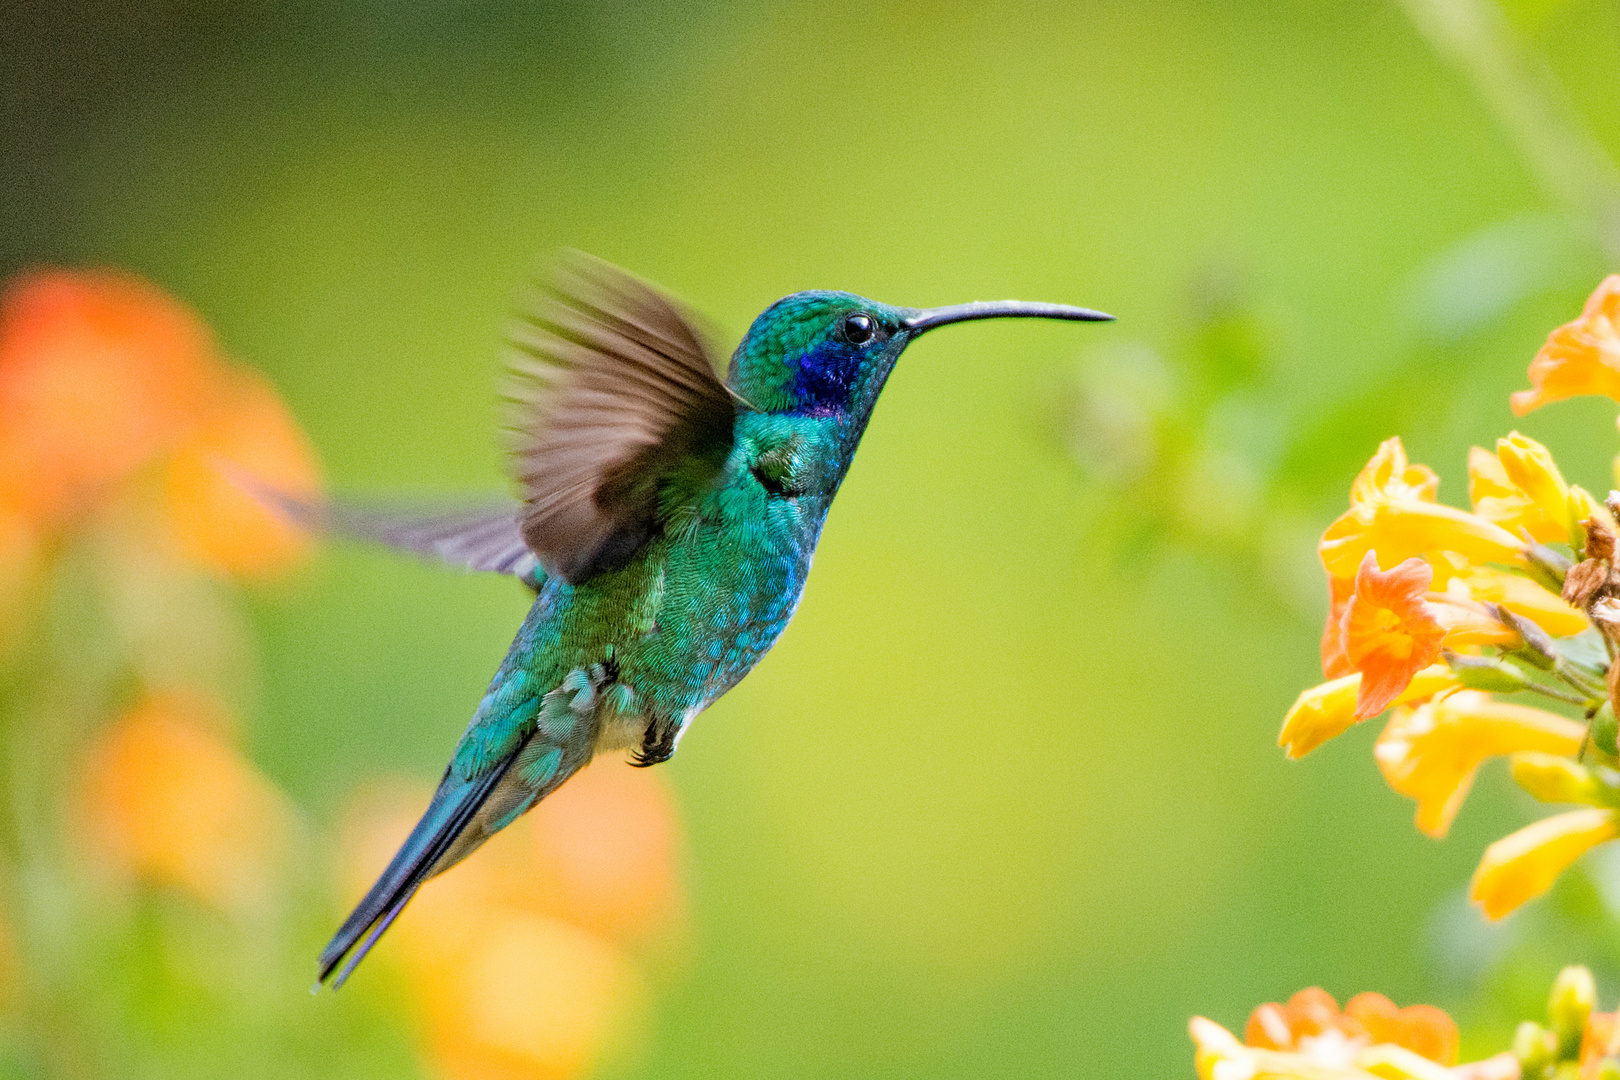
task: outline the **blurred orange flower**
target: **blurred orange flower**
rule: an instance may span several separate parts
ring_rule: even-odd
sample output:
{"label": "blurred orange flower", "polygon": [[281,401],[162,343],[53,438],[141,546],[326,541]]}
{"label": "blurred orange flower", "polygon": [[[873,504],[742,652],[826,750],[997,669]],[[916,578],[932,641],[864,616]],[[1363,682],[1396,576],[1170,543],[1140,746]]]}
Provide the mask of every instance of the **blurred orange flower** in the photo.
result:
{"label": "blurred orange flower", "polygon": [[298,829],[296,813],[288,799],[220,736],[221,717],[216,707],[198,696],[159,692],[150,696],[95,738],[84,759],[77,801],[78,816],[87,840],[100,857],[95,865],[120,877],[176,886],[217,909],[239,916],[263,911],[277,891],[276,882],[293,853]]}
{"label": "blurred orange flower", "polygon": [[1513,411],[1522,416],[1544,404],[1574,396],[1602,394],[1620,402],[1620,274],[1608,276],[1588,299],[1579,318],[1553,331],[1530,363],[1528,374],[1533,389],[1513,393],[1510,400]]}
{"label": "blurred orange flower", "polygon": [[[563,1078],[584,1075],[605,1058],[623,1053],[647,1007],[643,970],[626,944],[660,944],[682,925],[683,903],[677,872],[679,835],[671,794],[662,776],[607,759],[589,767],[448,875],[429,882],[390,934],[399,938],[396,955],[426,1019],[427,1053],[442,1076],[457,1078]],[[413,823],[421,804],[420,796],[372,797],[350,816],[345,864],[355,893],[363,889]]]}
{"label": "blurred orange flower", "polygon": [[155,460],[166,459],[169,526],[185,556],[228,573],[255,575],[284,566],[302,549],[302,538],[224,479],[214,466],[225,460],[295,493],[313,493],[318,482],[311,448],[272,388],[260,375],[223,361],[207,327],[187,307],[136,277],[113,271],[42,270],[20,276],[0,291],[0,584],[32,567],[44,536],[109,497],[112,488]]}
{"label": "blurred orange flower", "polygon": [[1620,1067],[1620,1013],[1601,1013],[1594,1011],[1588,1015],[1579,1052],[1579,1080],[1598,1080],[1606,1063],[1613,1062]]}
{"label": "blurred orange flower", "polygon": [[1368,992],[1352,997],[1341,1013],[1335,999],[1317,986],[1297,992],[1286,1004],[1268,1003],[1255,1008],[1246,1025],[1244,1039],[1247,1046],[1278,1050],[1307,1049],[1310,1040],[1331,1033],[1348,1041],[1368,1045],[1382,1043],[1400,1046],[1442,1066],[1456,1063],[1460,1035],[1456,1025],[1445,1011],[1431,1005],[1414,1005],[1401,1010],[1386,996]]}
{"label": "blurred orange flower", "polygon": [[1361,676],[1355,713],[1359,720],[1381,713],[1406,688],[1413,676],[1438,658],[1445,631],[1427,609],[1424,599],[1434,574],[1431,566],[1419,559],[1408,559],[1387,571],[1380,570],[1376,553],[1368,550],[1358,569],[1353,592],[1345,606],[1341,633],[1346,660]]}
{"label": "blurred orange flower", "polygon": [[311,446],[269,382],[250,369],[236,368],[221,376],[210,414],[169,460],[167,471],[168,515],[182,554],[191,560],[238,576],[251,577],[282,569],[308,550],[308,533],[269,511],[220,470],[224,462],[283,492],[306,498],[316,494],[320,486]]}
{"label": "blurred orange flower", "polygon": [[1613,808],[1588,808],[1544,818],[1488,846],[1473,878],[1469,894],[1490,919],[1500,919],[1524,903],[1545,892],[1574,860],[1592,847],[1620,835],[1620,817]]}
{"label": "blurred orange flower", "polygon": [[1414,821],[1419,830],[1435,838],[1444,836],[1467,794],[1478,766],[1489,757],[1527,751],[1574,756],[1585,737],[1585,726],[1537,708],[1495,701],[1481,691],[1463,690],[1413,708],[1396,710],[1375,744],[1374,756],[1390,787],[1418,802]]}
{"label": "blurred orange flower", "polygon": [[54,517],[81,509],[85,501],[162,450],[172,447],[194,426],[220,368],[207,328],[184,306],[136,277],[112,271],[46,271],[16,277],[0,294],[0,470],[11,497],[33,516]]}

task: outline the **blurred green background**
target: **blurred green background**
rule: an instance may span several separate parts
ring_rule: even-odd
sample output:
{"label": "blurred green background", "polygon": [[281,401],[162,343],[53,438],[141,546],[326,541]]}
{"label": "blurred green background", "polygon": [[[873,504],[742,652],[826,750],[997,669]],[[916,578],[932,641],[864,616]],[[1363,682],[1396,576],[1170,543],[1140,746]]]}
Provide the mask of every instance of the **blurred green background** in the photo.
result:
{"label": "blurred green background", "polygon": [[[441,492],[501,486],[493,433],[500,336],[518,288],[554,246],[582,247],[667,285],[736,337],[767,302],[802,287],[842,288],[913,306],[1006,296],[1088,304],[1120,316],[1111,327],[984,323],[928,338],[897,370],[829,523],[798,619],[758,671],[705,715],[668,769],[681,799],[693,928],[689,960],[657,986],[655,1020],[623,1076],[1189,1076],[1188,1015],[1239,1025],[1251,1007],[1311,984],[1444,1004],[1501,1044],[1492,998],[1520,978],[1534,1001],[1563,962],[1593,962],[1612,996],[1615,944],[1568,928],[1603,896],[1602,869],[1488,933],[1460,893],[1484,844],[1528,819],[1498,770],[1490,770],[1446,842],[1416,834],[1409,804],[1382,786],[1363,729],[1293,765],[1273,745],[1283,710],[1319,676],[1315,644],[1326,599],[1311,547],[1367,455],[1392,433],[1443,476],[1442,500],[1463,502],[1466,449],[1518,427],[1551,445],[1572,481],[1609,488],[1613,405],[1583,400],[1515,422],[1505,402],[1539,343],[1615,264],[1526,161],[1464,75],[1444,62],[1399,6],[1362,0],[1039,4],[605,3],[22,3],[0,18],[0,272],[40,263],[130,267],[197,307],[232,354],[267,372],[313,437],[335,490]],[[246,745],[326,832],[355,784],[379,773],[436,776],[526,607],[521,588],[342,546],[252,604],[263,669]],[[1620,3],[1540,0],[1507,8],[1508,25],[1558,79],[1574,119],[1613,155],[1620,140]],[[398,1075],[400,1037],[367,999],[361,991],[307,1000],[302,982],[279,987],[304,1033],[270,1075]],[[291,945],[312,958],[329,927],[319,923]],[[207,1022],[176,1002],[172,1038]]]}

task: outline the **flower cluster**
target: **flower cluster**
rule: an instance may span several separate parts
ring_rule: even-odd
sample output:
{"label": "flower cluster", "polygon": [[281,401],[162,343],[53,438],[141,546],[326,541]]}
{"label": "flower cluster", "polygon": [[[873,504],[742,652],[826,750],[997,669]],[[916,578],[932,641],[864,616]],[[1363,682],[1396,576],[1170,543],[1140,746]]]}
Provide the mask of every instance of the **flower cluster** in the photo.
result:
{"label": "flower cluster", "polygon": [[[1320,645],[1327,682],[1303,692],[1285,718],[1278,743],[1295,759],[1365,719],[1394,708],[1373,754],[1390,787],[1416,801],[1416,827],[1434,837],[1445,835],[1484,760],[1510,756],[1514,780],[1539,800],[1586,806],[1539,821],[1489,846],[1473,879],[1472,896],[1490,918],[1499,918],[1549,888],[1563,869],[1590,847],[1620,835],[1620,777],[1615,718],[1620,646],[1620,572],[1614,567],[1620,492],[1603,502],[1565,480],[1546,447],[1516,431],[1499,440],[1493,452],[1476,446],[1469,454],[1469,511],[1437,502],[1437,474],[1409,461],[1398,437],[1384,442],[1351,486],[1349,510],[1326,529],[1318,550],[1330,584],[1331,607]],[[1513,395],[1517,413],[1575,394],[1606,394],[1620,401],[1620,274],[1603,281],[1578,320],[1553,332],[1529,367],[1534,389]],[[1541,698],[1546,708],[1501,699],[1516,692]]]}
{"label": "flower cluster", "polygon": [[1199,1080],[1497,1080],[1611,1080],[1620,1076],[1620,1013],[1595,1012],[1596,984],[1586,967],[1567,967],[1556,978],[1549,998],[1547,1024],[1527,1020],[1519,1025],[1512,1048],[1479,1060],[1458,1065],[1458,1030],[1444,1010],[1424,1004],[1400,1008],[1376,992],[1357,995],[1340,1011],[1334,999],[1318,987],[1300,991],[1284,1005],[1269,1003],[1253,1010],[1241,1039],[1211,1020],[1197,1016],[1189,1023]]}

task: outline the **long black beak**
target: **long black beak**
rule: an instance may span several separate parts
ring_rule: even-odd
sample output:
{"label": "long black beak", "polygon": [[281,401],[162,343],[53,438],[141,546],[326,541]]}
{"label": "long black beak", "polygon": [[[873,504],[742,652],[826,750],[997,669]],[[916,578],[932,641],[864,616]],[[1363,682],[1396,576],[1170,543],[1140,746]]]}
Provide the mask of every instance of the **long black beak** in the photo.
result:
{"label": "long black beak", "polygon": [[972,320],[1008,317],[1020,317],[1058,319],[1077,321],[1112,321],[1114,317],[1095,310],[1067,305],[1013,301],[980,301],[918,311],[902,320],[900,325],[914,335],[941,325]]}

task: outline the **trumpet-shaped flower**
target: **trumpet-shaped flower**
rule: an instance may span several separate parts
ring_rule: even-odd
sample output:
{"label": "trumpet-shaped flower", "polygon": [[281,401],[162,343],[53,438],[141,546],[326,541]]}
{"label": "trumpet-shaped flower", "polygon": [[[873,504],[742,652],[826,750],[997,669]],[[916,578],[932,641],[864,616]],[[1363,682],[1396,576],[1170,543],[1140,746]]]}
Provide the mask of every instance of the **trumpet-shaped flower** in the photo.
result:
{"label": "trumpet-shaped flower", "polygon": [[1383,442],[1351,486],[1350,509],[1327,528],[1319,544],[1319,554],[1330,579],[1332,608],[1321,644],[1325,675],[1345,674],[1353,666],[1341,655],[1345,646],[1340,625],[1355,579],[1369,551],[1377,551],[1382,562],[1399,563],[1414,557],[1443,557],[1454,552],[1458,568],[1473,563],[1522,561],[1522,542],[1508,531],[1480,517],[1434,502],[1439,480],[1429,468],[1409,463],[1398,437]]}
{"label": "trumpet-shaped flower", "polygon": [[1449,1068],[1407,1048],[1391,1043],[1348,1038],[1337,1031],[1307,1041],[1306,1049],[1279,1050],[1243,1045],[1232,1033],[1207,1018],[1194,1017],[1188,1028],[1195,1045],[1195,1065],[1200,1080],[1518,1080],[1517,1062],[1510,1054]]}
{"label": "trumpet-shaped flower", "polygon": [[1358,720],[1379,714],[1402,693],[1415,674],[1437,660],[1446,631],[1429,611],[1424,599],[1433,577],[1433,569],[1420,559],[1408,559],[1388,571],[1380,570],[1376,553],[1368,550],[1357,571],[1354,591],[1345,606],[1341,632],[1345,656],[1351,667],[1362,674],[1355,713]]}
{"label": "trumpet-shaped flower", "polygon": [[1471,513],[1445,505],[1397,497],[1381,497],[1353,506],[1326,530],[1319,544],[1319,556],[1331,577],[1352,577],[1367,551],[1376,550],[1382,559],[1396,562],[1435,551],[1453,551],[1476,563],[1521,564],[1523,542],[1505,529]]}
{"label": "trumpet-shaped flower", "polygon": [[1609,275],[1587,301],[1579,318],[1553,331],[1530,363],[1528,374],[1533,389],[1514,393],[1510,400],[1514,412],[1521,416],[1547,403],[1575,396],[1602,394],[1620,402],[1620,275]]}
{"label": "trumpet-shaped flower", "polygon": [[1469,894],[1489,919],[1499,919],[1549,889],[1558,876],[1579,856],[1596,845],[1620,835],[1620,816],[1611,808],[1587,808],[1545,818],[1499,840],[1488,847],[1474,875]]}
{"label": "trumpet-shaped flower", "polygon": [[1446,597],[1497,604],[1531,621],[1555,637],[1573,636],[1586,629],[1589,624],[1584,614],[1564,601],[1562,597],[1527,577],[1495,568],[1470,565],[1450,576],[1445,585]]}
{"label": "trumpet-shaped flower", "polygon": [[1429,836],[1443,837],[1467,794],[1478,766],[1489,757],[1527,751],[1575,755],[1586,733],[1583,725],[1537,708],[1495,701],[1481,691],[1464,690],[1410,709],[1397,710],[1375,744],[1374,756],[1392,789],[1417,801],[1416,826]]}
{"label": "trumpet-shaped flower", "polygon": [[[1286,715],[1277,741],[1291,759],[1301,758],[1319,745],[1341,734],[1357,722],[1356,709],[1362,675],[1356,673],[1304,690]],[[1461,686],[1455,674],[1445,664],[1434,664],[1416,673],[1405,689],[1394,701],[1396,705],[1413,703]]]}

